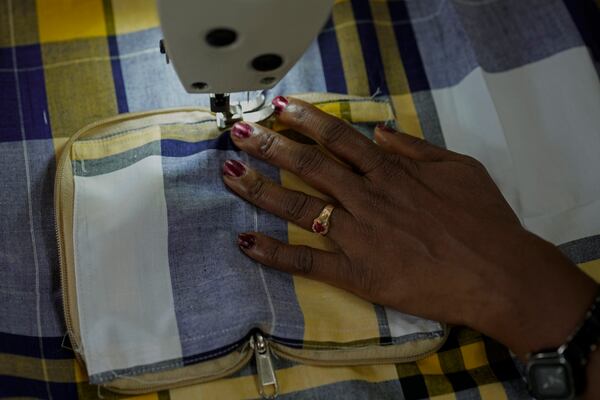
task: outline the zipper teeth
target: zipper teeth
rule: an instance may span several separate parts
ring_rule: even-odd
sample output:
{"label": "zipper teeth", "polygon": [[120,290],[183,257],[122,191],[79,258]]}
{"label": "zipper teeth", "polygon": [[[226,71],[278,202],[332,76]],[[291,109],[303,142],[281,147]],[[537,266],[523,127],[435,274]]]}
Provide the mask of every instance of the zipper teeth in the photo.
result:
{"label": "zipper teeth", "polygon": [[[127,395],[134,395],[146,393],[150,391],[157,391],[176,388],[189,385],[202,383],[230,376],[245,367],[253,358],[253,352],[251,349],[246,351],[240,362],[232,367],[216,374],[209,376],[187,378],[176,382],[155,384],[146,384],[138,383],[138,387],[123,389],[112,385],[108,383],[102,386],[114,392]],[[248,342],[244,345],[244,347],[248,348]]]}
{"label": "zipper teeth", "polygon": [[429,356],[437,352],[445,343],[448,337],[448,329],[446,325],[444,325],[444,334],[443,339],[438,345],[431,349],[408,357],[390,357],[370,358],[367,360],[364,358],[360,358],[337,360],[320,360],[302,356],[286,351],[287,347],[272,340],[266,340],[270,343],[271,352],[292,361],[308,364],[324,366],[345,366],[350,364],[359,365],[383,364],[412,362]]}

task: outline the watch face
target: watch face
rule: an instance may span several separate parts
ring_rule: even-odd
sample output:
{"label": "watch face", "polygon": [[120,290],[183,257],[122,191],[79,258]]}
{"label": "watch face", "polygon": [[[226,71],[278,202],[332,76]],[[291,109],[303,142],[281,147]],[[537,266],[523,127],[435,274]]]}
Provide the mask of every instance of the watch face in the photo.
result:
{"label": "watch face", "polygon": [[531,366],[529,373],[530,381],[534,396],[539,399],[555,399],[568,398],[571,393],[571,389],[569,379],[569,374],[566,366],[558,363],[554,364],[540,364]]}

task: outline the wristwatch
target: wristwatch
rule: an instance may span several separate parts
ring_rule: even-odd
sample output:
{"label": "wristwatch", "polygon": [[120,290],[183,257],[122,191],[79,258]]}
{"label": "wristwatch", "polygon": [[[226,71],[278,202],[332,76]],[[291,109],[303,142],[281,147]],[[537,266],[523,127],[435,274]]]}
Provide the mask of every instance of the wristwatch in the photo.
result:
{"label": "wristwatch", "polygon": [[557,349],[549,349],[529,355],[526,372],[530,394],[538,400],[554,400],[573,399],[577,396],[582,394],[586,385],[586,368],[590,354],[595,351],[600,342],[600,289],[598,295],[586,315],[584,320],[562,346]]}

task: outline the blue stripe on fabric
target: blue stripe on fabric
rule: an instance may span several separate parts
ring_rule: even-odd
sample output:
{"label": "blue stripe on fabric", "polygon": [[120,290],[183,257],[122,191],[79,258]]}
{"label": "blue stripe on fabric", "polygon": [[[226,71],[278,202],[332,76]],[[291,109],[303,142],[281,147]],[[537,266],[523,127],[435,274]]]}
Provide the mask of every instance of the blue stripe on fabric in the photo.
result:
{"label": "blue stripe on fabric", "polygon": [[[399,23],[393,25],[397,43],[411,91],[411,92],[426,91],[430,89],[429,81],[426,74],[414,31],[411,23]],[[393,2],[388,2],[388,6],[392,22],[399,21],[410,21],[409,13],[405,2],[395,1]]]}
{"label": "blue stripe on fabric", "polygon": [[[22,129],[26,139],[47,139],[52,137],[46,97],[44,70],[38,67],[42,65],[41,50],[39,44],[0,49],[0,101],[0,109],[3,113],[0,123],[0,142],[21,141],[23,136]],[[18,73],[14,74],[17,68]]]}
{"label": "blue stripe on fabric", "polygon": [[238,152],[239,148],[235,145],[231,139],[228,131],[221,134],[218,138],[211,140],[206,140],[198,142],[188,142],[172,139],[165,139],[161,140],[161,155],[167,157],[184,157],[207,150],[229,150]]}
{"label": "blue stripe on fabric", "polygon": [[0,353],[10,354],[38,358],[42,358],[40,347],[42,343],[44,350],[43,358],[49,359],[73,359],[74,357],[70,342],[67,336],[63,337],[42,337],[18,335],[0,332]]}
{"label": "blue stripe on fabric", "polygon": [[14,68],[12,48],[0,48],[0,66],[4,71],[0,71],[0,110],[2,110],[2,118],[0,118],[0,142],[16,141],[21,140],[21,136],[16,85],[15,75],[12,69]]}
{"label": "blue stripe on fabric", "polygon": [[19,70],[18,76],[19,82],[21,111],[25,136],[28,140],[35,139],[51,139],[52,135],[46,95],[44,68],[36,68],[43,64],[41,53],[41,48],[39,44],[34,45],[20,46],[16,48],[17,63]]}
{"label": "blue stripe on fabric", "polygon": [[129,110],[122,69],[119,57],[119,49],[116,36],[110,35],[108,38],[108,45],[111,58],[111,66],[118,109],[119,113],[127,113]]}
{"label": "blue stripe on fabric", "polygon": [[577,27],[584,42],[589,49],[593,57],[596,61],[600,62],[600,9],[593,0],[563,0],[564,3]]}
{"label": "blue stripe on fabric", "polygon": [[322,32],[318,35],[318,40],[321,56],[327,89],[328,92],[333,93],[347,93],[347,88],[343,71],[343,67],[335,30],[331,16],[324,27]]}
{"label": "blue stripe on fabric", "polygon": [[74,399],[78,399],[77,383],[66,383],[48,382],[37,380],[16,377],[10,376],[0,375],[0,398],[11,397],[27,397],[39,399],[45,399],[49,398],[65,400]]}
{"label": "blue stripe on fabric", "polygon": [[355,20],[360,21],[368,21],[368,23],[357,23],[357,29],[359,36],[371,94],[373,94],[379,91],[379,94],[387,95],[389,93],[383,67],[379,44],[376,33],[370,6],[369,1],[359,0],[351,0]]}

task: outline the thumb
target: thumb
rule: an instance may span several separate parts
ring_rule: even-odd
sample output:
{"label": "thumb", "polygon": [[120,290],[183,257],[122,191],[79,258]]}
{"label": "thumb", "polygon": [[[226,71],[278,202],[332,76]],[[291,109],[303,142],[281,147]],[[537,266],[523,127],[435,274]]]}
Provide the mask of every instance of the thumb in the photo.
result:
{"label": "thumb", "polygon": [[440,161],[457,159],[458,154],[434,145],[422,139],[402,132],[397,131],[380,123],[375,130],[375,142],[385,150],[392,153],[398,154],[411,159],[419,161]]}

